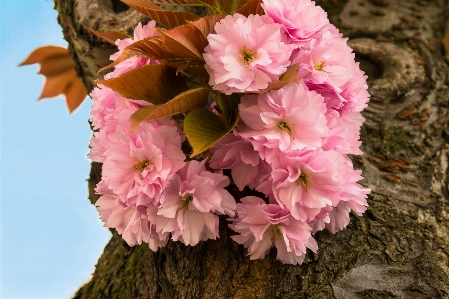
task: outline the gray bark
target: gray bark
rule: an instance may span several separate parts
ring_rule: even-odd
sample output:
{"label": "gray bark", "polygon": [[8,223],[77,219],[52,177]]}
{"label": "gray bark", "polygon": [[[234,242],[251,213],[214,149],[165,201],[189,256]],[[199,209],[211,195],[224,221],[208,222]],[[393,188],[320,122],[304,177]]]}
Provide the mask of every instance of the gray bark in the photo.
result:
{"label": "gray bark", "polygon": [[[310,252],[302,265],[295,266],[280,264],[273,251],[264,260],[250,261],[244,248],[232,241],[224,219],[220,222],[220,238],[201,243],[193,248],[171,240],[167,246],[154,253],[145,245],[129,248],[115,232],[97,264],[92,280],[77,291],[75,298],[324,298],[449,298],[449,164],[448,160],[449,146],[449,78],[448,64],[444,57],[442,42],[447,16],[448,0],[423,0],[408,2],[397,0],[323,0],[317,1],[329,14],[331,21],[347,36],[368,75],[372,99],[364,114],[367,120],[362,129],[363,157],[353,157],[355,165],[363,169],[365,180],[361,183],[373,189],[368,201],[369,208],[363,217],[352,217],[350,226],[335,235],[325,231],[315,234],[320,248],[316,254]],[[143,18],[132,10],[121,11],[117,1],[95,0],[55,0],[58,17],[79,73],[90,91],[98,69],[108,63],[108,56],[116,50],[88,32],[86,27],[101,31],[119,30],[130,33],[135,24]],[[92,189],[101,178],[101,165],[93,163],[89,181],[90,199],[94,203],[97,198]]]}

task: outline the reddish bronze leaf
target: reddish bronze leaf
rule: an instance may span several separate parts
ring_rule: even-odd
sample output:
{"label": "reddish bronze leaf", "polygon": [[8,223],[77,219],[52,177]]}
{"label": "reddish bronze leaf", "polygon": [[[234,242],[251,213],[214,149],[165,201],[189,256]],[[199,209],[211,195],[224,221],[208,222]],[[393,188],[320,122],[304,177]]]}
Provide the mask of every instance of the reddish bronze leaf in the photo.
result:
{"label": "reddish bronze leaf", "polygon": [[102,32],[96,31],[90,28],[87,28],[87,29],[98,37],[103,39],[113,45],[116,45],[115,42],[117,39],[121,39],[122,40],[128,38],[132,38],[132,37],[128,35],[121,32],[115,31],[106,32]]}
{"label": "reddish bronze leaf", "polygon": [[40,69],[38,73],[44,75],[46,78],[41,94],[38,100],[57,96],[61,94],[65,94],[65,99],[69,112],[73,112],[84,100],[87,94],[86,88],[80,78],[77,77],[73,62],[67,48],[56,46],[44,46],[35,49],[20,65],[20,66],[38,63],[40,64]]}
{"label": "reddish bronze leaf", "polygon": [[242,6],[237,10],[237,13],[239,13],[247,17],[251,14],[257,14],[261,15],[264,12],[262,7],[261,6],[262,0],[249,0]]}
{"label": "reddish bronze leaf", "polygon": [[130,119],[133,124],[133,127],[136,128],[140,123],[154,120],[182,113],[188,112],[195,109],[204,108],[209,93],[209,89],[203,88],[198,88],[194,89],[191,89],[181,93],[166,103],[161,105],[155,106],[158,108],[152,109],[144,108],[137,111],[132,115]]}
{"label": "reddish bronze leaf", "polygon": [[232,15],[233,14],[241,7],[245,5],[249,0],[222,0],[222,3],[224,8],[227,13]]}
{"label": "reddish bronze leaf", "polygon": [[186,21],[190,21],[198,19],[198,16],[189,12],[181,11],[174,11],[166,10],[152,3],[152,1],[146,0],[123,0],[121,1],[159,23],[164,25],[170,28],[176,27],[180,25],[186,24]]}
{"label": "reddish bronze leaf", "polygon": [[208,44],[207,37],[210,33],[215,33],[214,25],[226,16],[224,15],[213,15],[211,16],[207,16],[200,19],[196,21],[189,21],[188,23],[195,28],[200,35],[200,36],[205,43]]}
{"label": "reddish bronze leaf", "polygon": [[163,36],[165,48],[172,53],[181,58],[189,58],[197,60],[203,61],[202,53],[204,52],[204,49],[207,45],[207,40],[205,41],[202,39],[196,28],[190,25],[183,25],[170,30],[158,30],[161,34]]}
{"label": "reddish bronze leaf", "polygon": [[94,80],[95,83],[105,85],[116,91],[126,98],[138,100],[144,100],[156,104],[162,104],[173,98],[180,93],[188,89],[187,85],[182,77],[176,75],[176,70],[163,65],[154,64],[152,65],[146,65],[129,71],[118,77],[107,80]]}
{"label": "reddish bronze leaf", "polygon": [[203,83],[208,84],[209,80],[209,75],[204,67],[204,65],[181,65],[177,70],[177,72],[180,72],[189,76],[201,83]]}

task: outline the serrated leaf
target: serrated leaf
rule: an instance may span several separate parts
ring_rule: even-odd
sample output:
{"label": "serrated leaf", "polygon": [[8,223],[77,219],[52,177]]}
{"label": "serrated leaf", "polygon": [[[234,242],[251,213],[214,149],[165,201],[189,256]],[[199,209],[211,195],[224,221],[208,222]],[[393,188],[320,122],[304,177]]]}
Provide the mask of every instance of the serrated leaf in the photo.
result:
{"label": "serrated leaf", "polygon": [[40,63],[40,69],[38,73],[44,75],[46,79],[40,96],[38,100],[49,98],[64,94],[67,107],[70,113],[72,112],[83,102],[87,95],[86,89],[81,79],[77,77],[74,64],[67,48],[56,46],[44,46],[35,49],[19,66]]}
{"label": "serrated leaf", "polygon": [[211,15],[213,16],[208,16],[198,19],[200,20],[194,21],[189,21],[188,23],[196,29],[200,35],[203,40],[205,40],[206,44],[208,43],[207,38],[208,34],[215,33],[214,25],[226,16],[224,15]]}
{"label": "serrated leaf", "polygon": [[194,150],[189,157],[193,157],[205,151],[229,133],[236,125],[238,121],[238,116],[229,128],[225,126],[219,117],[209,110],[205,109],[201,110],[194,110],[188,114],[184,121],[184,131],[188,140]]}
{"label": "serrated leaf", "polygon": [[170,30],[158,30],[163,37],[164,41],[164,47],[170,52],[181,58],[190,58],[202,61],[204,60],[202,54],[204,51],[204,49],[207,45],[207,39],[205,42],[200,35],[194,27],[190,25],[183,25]]}
{"label": "serrated leaf", "polygon": [[140,109],[132,115],[130,119],[133,124],[133,127],[137,127],[141,122],[145,122],[154,120],[169,116],[178,114],[188,112],[194,109],[203,108],[205,106],[209,92],[209,90],[205,88],[198,88],[194,89],[188,90],[178,95],[174,98],[166,103],[157,107],[157,108],[150,112],[150,109],[146,110],[146,112],[149,112],[146,117],[142,118],[143,114],[139,112],[135,118],[133,115],[140,111],[147,108]]}
{"label": "serrated leaf", "polygon": [[118,31],[102,32],[97,31],[90,28],[87,28],[87,29],[98,37],[103,39],[109,43],[116,46],[115,41],[118,39],[122,40],[128,38],[132,38],[131,36]]}
{"label": "serrated leaf", "polygon": [[165,103],[180,93],[188,89],[188,87],[183,78],[177,75],[175,70],[164,65],[152,64],[154,65],[146,65],[129,71],[118,77],[107,80],[95,80],[94,82],[98,84],[102,84],[111,88],[126,98],[138,100],[144,100],[152,103],[156,105]]}
{"label": "serrated leaf", "polygon": [[277,90],[281,88],[290,83],[295,83],[299,82],[299,80],[297,76],[297,72],[299,68],[299,63],[297,63],[287,68],[286,72],[280,77],[279,81],[273,82],[271,82],[267,88],[263,90],[259,91],[251,92],[246,92],[249,93],[254,93],[259,94],[267,92],[271,90]]}
{"label": "serrated leaf", "polygon": [[264,12],[262,7],[261,6],[262,0],[249,0],[243,5],[239,8],[238,7],[237,13],[239,13],[247,17],[251,14],[256,14],[260,15]]}
{"label": "serrated leaf", "polygon": [[121,1],[159,23],[164,25],[169,28],[173,28],[181,25],[186,24],[186,21],[190,21],[198,19],[198,16],[189,12],[181,11],[174,11],[166,10],[154,4],[148,0],[123,0]]}
{"label": "serrated leaf", "polygon": [[128,46],[124,49],[119,57],[112,63],[100,69],[98,72],[99,73],[107,69],[115,66],[121,62],[132,57],[136,57],[148,59],[159,60],[171,59],[176,57],[172,53],[168,52],[164,49],[162,38],[161,36],[153,36],[133,43]]}

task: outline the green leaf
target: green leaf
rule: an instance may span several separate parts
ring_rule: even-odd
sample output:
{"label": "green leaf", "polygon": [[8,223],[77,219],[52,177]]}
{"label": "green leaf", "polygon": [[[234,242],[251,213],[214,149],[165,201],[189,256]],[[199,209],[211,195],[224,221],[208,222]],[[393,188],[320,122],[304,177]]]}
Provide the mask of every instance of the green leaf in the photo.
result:
{"label": "green leaf", "polygon": [[251,14],[257,14],[261,15],[264,12],[262,7],[261,6],[262,0],[248,0],[244,5],[239,8],[238,7],[237,13],[239,13],[247,17]]}
{"label": "green leaf", "polygon": [[188,140],[194,150],[189,157],[193,157],[205,151],[225,136],[237,125],[238,117],[234,120],[230,127],[226,127],[218,116],[209,110],[205,109],[201,110],[194,110],[188,114],[184,121],[184,131]]}
{"label": "green leaf", "polygon": [[299,63],[297,63],[287,68],[286,72],[280,77],[279,81],[274,82],[270,83],[268,87],[265,89],[260,91],[246,92],[247,93],[254,93],[259,94],[264,93],[271,90],[277,90],[281,88],[290,83],[298,83],[299,81],[298,77],[297,76],[297,72],[299,68]]}
{"label": "green leaf", "polygon": [[159,23],[164,25],[169,28],[173,28],[181,25],[186,24],[186,21],[190,21],[198,19],[198,16],[189,12],[181,11],[172,11],[164,9],[152,3],[152,1],[146,0],[123,0],[121,1]]}
{"label": "green leaf", "polygon": [[[137,127],[140,123],[178,114],[191,111],[191,110],[200,108],[204,108],[207,101],[209,90],[205,88],[198,88],[194,89],[188,90],[178,95],[171,100],[164,104],[160,105],[155,109],[147,109],[155,106],[140,109],[132,115],[130,119],[133,124],[133,127]],[[142,112],[140,111],[146,109],[146,110]]]}
{"label": "green leaf", "polygon": [[213,94],[216,102],[221,112],[221,115],[222,121],[226,126],[230,126],[238,116],[238,111],[239,97],[237,94],[227,95],[218,92],[214,92]]}
{"label": "green leaf", "polygon": [[130,120],[131,121],[133,125],[132,129],[135,130],[138,126],[141,123],[145,121],[145,118],[162,105],[155,105],[149,107],[141,108],[131,115]]}
{"label": "green leaf", "polygon": [[124,49],[119,57],[112,63],[100,69],[98,72],[99,73],[118,64],[123,61],[128,59],[132,57],[136,57],[163,61],[163,60],[176,58],[172,53],[166,51],[163,46],[163,41],[161,36],[152,36],[139,41],[133,43],[128,46]]}
{"label": "green leaf", "polygon": [[143,100],[150,102],[156,105],[165,103],[182,92],[189,89],[183,78],[176,75],[176,70],[163,65],[154,64],[152,65],[146,65],[129,71],[118,77],[107,80],[95,80],[94,82],[98,84],[102,84],[109,87],[128,99]]}
{"label": "green leaf", "polygon": [[194,27],[190,25],[183,25],[170,30],[165,30],[161,29],[157,30],[163,35],[164,47],[170,52],[181,58],[188,58],[195,59],[200,61],[204,61],[202,54],[204,51],[204,49],[207,45],[207,39],[205,42],[200,35]]}

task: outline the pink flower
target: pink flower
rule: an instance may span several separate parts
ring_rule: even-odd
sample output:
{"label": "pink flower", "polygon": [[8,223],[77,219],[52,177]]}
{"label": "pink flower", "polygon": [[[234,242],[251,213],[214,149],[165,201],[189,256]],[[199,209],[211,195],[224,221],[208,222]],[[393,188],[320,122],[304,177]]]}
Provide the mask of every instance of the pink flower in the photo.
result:
{"label": "pink flower", "polygon": [[[134,38],[128,38],[121,40],[119,39],[115,42],[118,47],[119,51],[115,53],[110,56],[110,60],[116,60],[121,54],[125,48],[135,42],[143,39],[148,37],[160,35],[155,28],[157,23],[153,20],[146,25],[142,25],[139,21],[139,23],[134,30]],[[113,72],[109,73],[104,77],[107,79],[116,77],[132,69],[140,67],[146,64],[159,63],[156,61],[151,61],[147,59],[136,57],[132,57],[116,65]]]}
{"label": "pink flower", "polygon": [[264,177],[270,173],[271,169],[266,162],[262,160],[258,152],[254,150],[252,144],[235,136],[234,134],[229,134],[218,142],[211,150],[213,152],[213,156],[211,157],[209,166],[214,169],[230,169],[234,184],[241,190],[242,192],[245,186],[255,189]]}
{"label": "pink flower", "polygon": [[324,151],[320,149],[301,154],[293,153],[290,155],[282,155],[272,164],[273,170],[271,174],[271,180],[261,184],[257,190],[264,192],[271,187],[274,197],[279,204],[289,210],[294,218],[303,221],[313,221],[323,208],[330,206],[335,202],[339,201],[341,192],[344,188],[345,184],[348,179],[346,163],[344,156],[337,152],[333,151]]}
{"label": "pink flower", "polygon": [[264,15],[250,15],[248,18],[239,14],[227,16],[215,25],[216,34],[209,34],[207,37],[209,44],[205,49],[203,56],[206,62],[205,67],[210,76],[209,83],[214,89],[229,95],[235,92],[256,91],[267,88],[270,83],[279,79],[280,75],[284,73],[290,64],[290,56],[294,46],[287,43],[287,39],[281,26],[274,23],[272,19]]}
{"label": "pink flower", "polygon": [[167,184],[162,194],[160,202],[160,207],[155,220],[157,231],[162,234],[169,232],[172,233],[173,240],[181,240],[184,244],[195,246],[200,240],[215,239],[218,235],[218,228],[219,220],[216,213],[234,216],[234,211],[236,207],[235,201],[231,194],[223,188],[229,185],[229,178],[221,174],[209,172],[204,165],[206,161],[200,162],[193,160],[188,162],[184,167],[175,174]]}
{"label": "pink flower", "polygon": [[262,147],[278,149],[283,152],[307,149],[315,149],[321,147],[323,143],[323,139],[328,134],[328,130],[325,117],[326,107],[321,96],[315,92],[309,91],[303,83],[291,83],[279,90],[275,90],[259,95],[251,95],[243,96],[239,105],[239,110],[242,121],[244,125],[240,125],[238,135],[251,142],[256,150],[260,150]]}
{"label": "pink flower", "polygon": [[308,0],[264,0],[262,6],[266,14],[270,17],[277,23],[281,24],[285,28],[292,40],[301,42],[310,40],[312,38],[319,36],[324,27],[330,23],[327,17],[327,13],[319,6],[315,6],[315,2]]}
{"label": "pink flower", "polygon": [[248,249],[251,260],[264,258],[274,244],[277,249],[277,258],[284,263],[293,264],[300,264],[303,262],[307,248],[311,249],[315,252],[319,247],[311,234],[312,229],[307,223],[294,219],[288,211],[275,204],[266,204],[262,199],[252,196],[248,196],[241,199],[242,203],[238,203],[236,212],[238,216],[231,220],[235,223],[229,225],[229,227],[240,234],[230,237],[236,242],[243,245]]}
{"label": "pink flower", "polygon": [[296,52],[292,57],[292,64],[299,63],[298,77],[306,81],[311,81],[316,84],[327,84],[338,90],[352,77],[354,76],[358,67],[354,59],[355,57],[344,38],[336,37],[328,31],[318,39],[311,40],[307,48]]}
{"label": "pink flower", "polygon": [[143,205],[152,204],[157,206],[161,194],[167,182],[173,174],[184,166],[184,162],[185,156],[181,150],[181,138],[175,125],[170,126],[164,125],[160,125],[156,122],[148,122],[140,125],[135,133],[128,130],[120,130],[108,136],[110,144],[104,154],[106,158],[103,165],[103,179],[107,185],[114,193],[118,195],[121,201],[128,204]]}
{"label": "pink flower", "polygon": [[147,208],[144,206],[128,206],[122,202],[108,189],[103,181],[101,181],[96,188],[97,193],[104,194],[96,201],[96,206],[100,214],[100,218],[104,222],[104,226],[110,228],[115,228],[117,231],[128,244],[130,247],[144,242],[148,243],[150,247],[154,252],[157,248],[165,246],[168,240],[168,234],[162,235],[155,234],[154,226],[148,221],[147,214]]}

